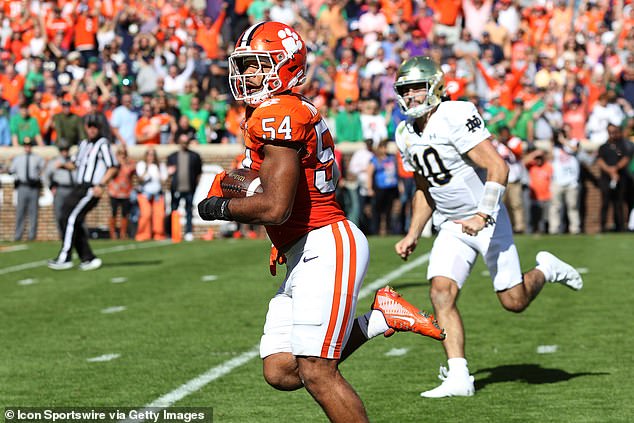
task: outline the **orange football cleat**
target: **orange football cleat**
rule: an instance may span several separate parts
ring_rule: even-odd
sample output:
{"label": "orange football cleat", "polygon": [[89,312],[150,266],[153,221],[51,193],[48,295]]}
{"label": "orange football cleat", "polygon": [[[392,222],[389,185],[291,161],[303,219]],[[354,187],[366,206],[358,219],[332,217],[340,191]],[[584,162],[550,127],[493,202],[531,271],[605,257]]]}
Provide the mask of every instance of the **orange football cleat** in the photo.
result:
{"label": "orange football cleat", "polygon": [[410,331],[439,340],[444,340],[446,336],[444,329],[440,328],[433,315],[427,313],[418,309],[407,301],[397,292],[390,287],[380,288],[376,293],[372,309],[382,312],[390,329],[383,334],[387,337],[390,336],[396,331]]}

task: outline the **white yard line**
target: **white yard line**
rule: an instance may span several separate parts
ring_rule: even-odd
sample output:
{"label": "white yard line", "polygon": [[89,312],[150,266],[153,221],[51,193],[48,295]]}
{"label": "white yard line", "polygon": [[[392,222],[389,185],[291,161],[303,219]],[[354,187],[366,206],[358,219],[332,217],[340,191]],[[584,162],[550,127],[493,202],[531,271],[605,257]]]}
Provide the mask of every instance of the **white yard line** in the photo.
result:
{"label": "white yard line", "polygon": [[6,253],[18,251],[21,251],[29,249],[28,245],[20,244],[12,246],[0,246],[0,253]]}
{"label": "white yard line", "polygon": [[126,310],[127,308],[124,306],[114,306],[106,308],[105,308],[101,310],[101,313],[104,314],[111,314],[121,312]]}
{"label": "white yard line", "polygon": [[392,356],[390,357],[402,356],[406,354],[409,350],[409,348],[394,348],[384,354],[386,355],[384,356]]}
{"label": "white yard line", "polygon": [[123,283],[127,281],[129,279],[126,277],[115,277],[111,278],[110,282],[113,283],[117,284],[118,283]]}
{"label": "white yard line", "polygon": [[[166,394],[146,405],[137,415],[141,415],[145,412],[152,410],[168,408],[178,401],[199,390],[211,382],[229,373],[236,368],[241,366],[247,363],[259,355],[259,345],[255,345],[254,347],[232,359],[224,362],[217,366],[211,368],[204,373],[189,381],[172,391]],[[393,271],[377,279],[363,287],[360,291],[359,298],[360,299],[373,295],[376,290],[413,269],[427,262],[429,258],[429,252],[407,263],[402,265]],[[134,422],[141,422],[145,420],[135,419]],[[128,419],[121,422],[131,422]]]}
{"label": "white yard line", "polygon": [[201,277],[201,281],[206,282],[210,281],[214,281],[218,279],[218,276],[216,275],[205,275]]}
{"label": "white yard line", "polygon": [[87,362],[105,362],[113,360],[118,358],[122,355],[116,353],[112,353],[110,354],[106,354],[99,356],[86,359]]}
{"label": "white yard line", "polygon": [[556,353],[558,349],[558,345],[539,345],[537,348],[536,352],[539,354],[545,354]]}
{"label": "white yard line", "polygon": [[[152,248],[171,244],[171,241],[153,241],[145,243],[136,243],[123,245],[95,250],[95,255],[106,255],[106,254],[124,251],[141,249]],[[30,262],[4,268],[0,269],[0,275],[12,273],[44,266],[47,265],[48,260],[39,260],[41,261]]]}

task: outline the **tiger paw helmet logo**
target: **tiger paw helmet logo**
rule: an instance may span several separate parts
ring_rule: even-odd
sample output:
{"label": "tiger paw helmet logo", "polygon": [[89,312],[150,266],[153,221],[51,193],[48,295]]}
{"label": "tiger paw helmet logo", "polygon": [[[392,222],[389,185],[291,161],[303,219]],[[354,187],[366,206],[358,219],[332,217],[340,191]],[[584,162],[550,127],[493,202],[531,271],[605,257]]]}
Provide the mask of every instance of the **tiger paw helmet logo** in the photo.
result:
{"label": "tiger paw helmet logo", "polygon": [[289,55],[292,55],[301,50],[303,46],[298,34],[289,28],[285,28],[278,31],[278,37],[282,40],[282,44],[284,48]]}

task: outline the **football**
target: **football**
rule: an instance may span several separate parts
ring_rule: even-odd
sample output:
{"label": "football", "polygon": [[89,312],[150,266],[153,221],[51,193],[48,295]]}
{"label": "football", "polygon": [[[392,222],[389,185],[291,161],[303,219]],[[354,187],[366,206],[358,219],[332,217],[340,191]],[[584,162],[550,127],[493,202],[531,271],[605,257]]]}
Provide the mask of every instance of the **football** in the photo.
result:
{"label": "football", "polygon": [[262,193],[263,191],[258,172],[251,169],[244,168],[242,169],[236,169],[227,173],[221,183],[221,187],[224,197],[231,198],[238,198],[249,197],[257,193]]}

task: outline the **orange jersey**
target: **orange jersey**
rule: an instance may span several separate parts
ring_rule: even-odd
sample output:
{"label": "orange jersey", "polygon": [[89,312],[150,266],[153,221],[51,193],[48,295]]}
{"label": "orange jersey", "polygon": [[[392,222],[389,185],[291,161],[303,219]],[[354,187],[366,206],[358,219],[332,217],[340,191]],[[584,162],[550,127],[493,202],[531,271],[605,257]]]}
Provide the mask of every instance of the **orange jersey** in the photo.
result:
{"label": "orange jersey", "polygon": [[293,242],[310,231],[345,219],[345,215],[335,199],[335,190],[339,173],[335,163],[334,144],[331,134],[317,109],[305,98],[296,94],[284,94],[272,98],[264,102],[254,109],[248,108],[244,133],[246,149],[243,166],[259,171],[264,158],[264,148],[266,144],[287,145],[300,149],[300,165],[302,170],[291,214],[288,220],[282,225],[266,226],[267,233],[275,246],[282,251]]}
{"label": "orange jersey", "polygon": [[451,100],[455,101],[464,96],[466,88],[469,81],[465,78],[454,77],[446,76],[446,91],[449,96]]}
{"label": "orange jersey", "polygon": [[95,46],[95,37],[98,27],[98,22],[97,17],[92,17],[80,15],[77,19],[74,28],[75,33],[74,42],[76,49],[81,50],[92,50]]}
{"label": "orange jersey", "polygon": [[72,27],[71,23],[67,20],[63,18],[51,18],[46,22],[45,26],[45,30],[49,39],[54,39],[56,32],[63,32],[66,36]]}

